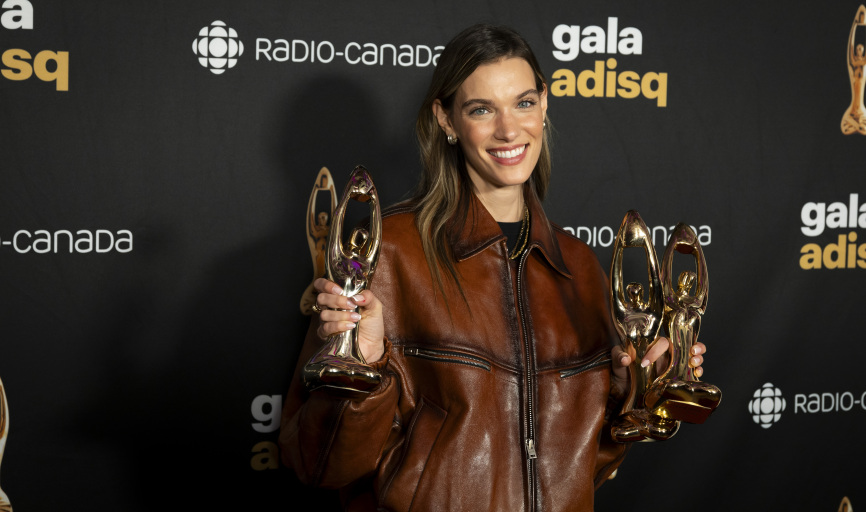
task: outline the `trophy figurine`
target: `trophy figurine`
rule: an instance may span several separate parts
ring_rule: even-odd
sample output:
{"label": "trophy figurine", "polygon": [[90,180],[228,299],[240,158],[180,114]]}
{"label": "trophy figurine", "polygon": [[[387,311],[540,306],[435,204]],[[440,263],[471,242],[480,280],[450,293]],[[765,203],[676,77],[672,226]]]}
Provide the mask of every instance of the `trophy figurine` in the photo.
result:
{"label": "trophy figurine", "polygon": [[[700,381],[689,364],[690,350],[697,340],[703,313],[706,309],[708,294],[708,277],[706,263],[701,246],[694,231],[687,224],[681,223],[674,228],[663,257],[660,274],[664,288],[664,303],[665,307],[664,324],[671,344],[670,353],[671,358],[669,368],[652,384],[645,397],[645,405],[659,416],[692,423],[703,423],[719,404],[721,399],[721,392],[718,387]],[[675,252],[695,256],[696,272],[686,270],[680,273],[675,289],[672,270]],[[694,295],[690,295],[693,284],[697,284]]]}
{"label": "trophy figurine", "polygon": [[[375,272],[381,240],[381,211],[376,189],[368,172],[364,167],[358,166],[352,172],[340,202],[335,210],[329,235],[326,257],[327,279],[343,287],[343,295],[351,297],[367,288]],[[357,343],[359,325],[352,330],[336,334],[329,337],[325,345],[303,368],[303,377],[306,387],[311,391],[322,388],[327,389],[338,395],[354,398],[363,397],[380,382],[382,376],[366,363]],[[343,226],[349,199],[369,203],[370,212],[369,230],[358,227],[353,230],[346,246],[342,239]]]}
{"label": "trophy figurine", "polygon": [[861,5],[856,12],[849,35],[846,56],[852,99],[849,107],[844,114],[841,123],[841,130],[843,134],[847,135],[857,132],[866,136],[866,109],[864,109],[864,70],[866,66],[866,57],[863,43],[857,43],[856,39],[858,28],[866,27],[866,6]]}
{"label": "trophy figurine", "polygon": [[840,504],[838,510],[837,508],[837,512],[853,512],[853,508],[850,501],[848,497],[846,496],[847,497],[843,497],[843,499]]}
{"label": "trophy figurine", "polygon": [[[300,307],[301,313],[308,316],[313,314],[312,307],[315,303],[317,295],[312,282],[325,274],[325,260],[331,226],[330,221],[337,202],[336,192],[330,172],[324,166],[319,172],[309,198],[307,211],[306,234],[314,269],[313,278],[301,298]],[[320,204],[323,198],[328,205]]]}
{"label": "trophy figurine", "polygon": [[[657,257],[652,242],[650,232],[638,213],[632,210],[625,215],[616,237],[610,274],[611,284],[611,313],[614,325],[620,337],[623,350],[629,354],[632,361],[629,367],[630,386],[627,398],[618,417],[613,423],[611,430],[612,437],[619,442],[667,440],[676,433],[680,424],[677,420],[660,416],[647,409],[644,396],[657,377],[654,364],[641,368],[640,363],[656,341],[664,314],[663,290],[659,277]],[[643,285],[634,282],[624,286],[623,269],[623,253],[626,248],[641,248],[645,249],[648,272],[648,282],[647,299],[643,297]]]}
{"label": "trophy figurine", "polygon": [[[5,391],[2,381],[0,381],[0,461],[2,458],[5,448],[9,425],[9,414]],[[6,494],[0,488],[0,512],[12,512],[12,506]]]}

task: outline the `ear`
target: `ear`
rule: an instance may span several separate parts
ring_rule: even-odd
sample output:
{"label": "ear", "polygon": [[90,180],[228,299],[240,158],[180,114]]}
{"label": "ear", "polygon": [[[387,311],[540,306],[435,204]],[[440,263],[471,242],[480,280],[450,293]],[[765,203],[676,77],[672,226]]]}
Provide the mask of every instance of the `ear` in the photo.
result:
{"label": "ear", "polygon": [[451,123],[448,111],[444,107],[439,99],[436,99],[433,104],[432,107],[433,112],[441,129],[445,132],[446,135],[451,134],[455,134],[453,127]]}
{"label": "ear", "polygon": [[546,119],[546,113],[548,104],[547,103],[547,94],[548,90],[546,84],[543,84],[543,88],[540,95],[540,104],[542,111],[544,119]]}

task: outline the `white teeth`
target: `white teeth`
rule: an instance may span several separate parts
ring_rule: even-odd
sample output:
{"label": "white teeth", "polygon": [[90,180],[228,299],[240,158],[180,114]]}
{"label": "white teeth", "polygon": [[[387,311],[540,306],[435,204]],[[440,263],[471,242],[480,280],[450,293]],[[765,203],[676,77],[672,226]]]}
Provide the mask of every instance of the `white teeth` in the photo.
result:
{"label": "white teeth", "polygon": [[502,159],[513,158],[522,154],[526,148],[526,144],[517,148],[507,151],[490,151],[490,154],[498,158],[504,158]]}

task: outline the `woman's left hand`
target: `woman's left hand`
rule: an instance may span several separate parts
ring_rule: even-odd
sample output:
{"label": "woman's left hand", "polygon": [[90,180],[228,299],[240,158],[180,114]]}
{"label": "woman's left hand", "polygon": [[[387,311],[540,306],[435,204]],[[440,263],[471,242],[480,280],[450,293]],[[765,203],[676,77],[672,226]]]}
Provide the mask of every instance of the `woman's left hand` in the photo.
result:
{"label": "woman's left hand", "polygon": [[[611,350],[612,365],[611,393],[618,398],[625,398],[629,389],[629,377],[628,368],[632,361],[631,356],[618,345]],[[667,356],[670,343],[668,339],[660,336],[647,352],[641,362],[641,366],[645,367],[655,362],[658,371],[663,371],[669,361]],[[706,351],[706,347],[702,342],[697,342],[691,347],[690,352],[689,366],[694,368],[694,374],[698,377],[702,376],[703,355]]]}

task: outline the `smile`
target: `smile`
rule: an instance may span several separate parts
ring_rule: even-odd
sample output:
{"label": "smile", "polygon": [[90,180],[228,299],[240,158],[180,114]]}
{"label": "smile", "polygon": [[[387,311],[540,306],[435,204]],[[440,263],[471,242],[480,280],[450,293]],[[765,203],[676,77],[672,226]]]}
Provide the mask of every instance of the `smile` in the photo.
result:
{"label": "smile", "polygon": [[524,144],[513,149],[509,150],[502,151],[498,150],[488,150],[487,152],[493,156],[497,158],[504,159],[510,159],[522,155],[525,151],[528,144]]}

